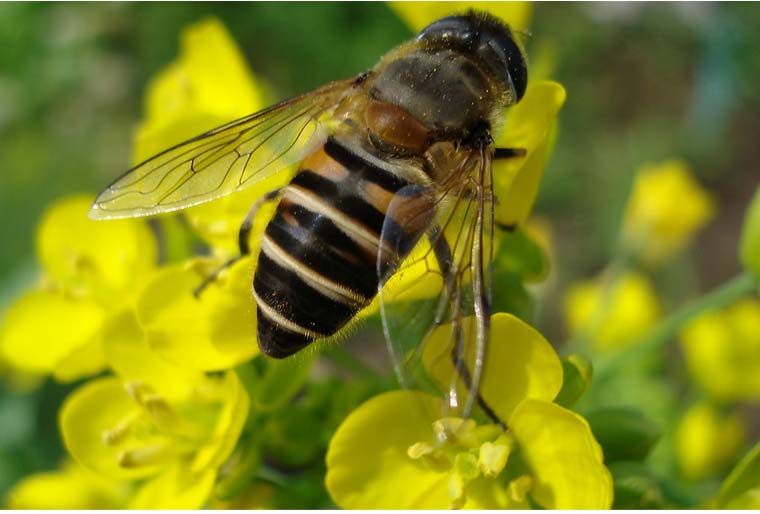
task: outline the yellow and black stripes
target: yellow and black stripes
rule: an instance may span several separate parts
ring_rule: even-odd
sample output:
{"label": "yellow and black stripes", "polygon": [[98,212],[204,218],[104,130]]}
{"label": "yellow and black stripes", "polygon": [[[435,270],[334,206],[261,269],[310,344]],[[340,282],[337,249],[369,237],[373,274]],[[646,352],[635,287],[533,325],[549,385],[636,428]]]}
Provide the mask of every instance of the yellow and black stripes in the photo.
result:
{"label": "yellow and black stripes", "polygon": [[[303,162],[297,175],[286,188],[275,215],[266,228],[254,281],[254,292],[258,307],[258,340],[263,352],[273,357],[284,357],[296,352],[316,339],[333,335],[374,298],[378,285],[377,258],[380,247],[390,266],[399,261],[399,245],[380,240],[388,207],[393,196],[409,184],[389,171],[359,158],[341,143],[329,140],[322,149]],[[420,232],[408,233],[399,228],[394,235],[401,233],[404,250],[419,238]]]}

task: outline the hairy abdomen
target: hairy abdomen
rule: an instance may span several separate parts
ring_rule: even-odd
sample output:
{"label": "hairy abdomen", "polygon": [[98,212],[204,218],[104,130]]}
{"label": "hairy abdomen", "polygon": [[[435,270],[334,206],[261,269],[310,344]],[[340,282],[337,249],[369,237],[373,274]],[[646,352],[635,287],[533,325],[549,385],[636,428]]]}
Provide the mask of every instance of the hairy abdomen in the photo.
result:
{"label": "hairy abdomen", "polygon": [[[381,245],[380,275],[389,276],[428,226],[423,220],[430,210],[427,197],[422,191],[390,172],[363,160],[341,143],[329,139],[324,147],[303,162],[297,174],[287,187],[277,209],[264,234],[253,286],[257,306],[259,346],[266,355],[279,358],[293,354],[316,339],[332,336],[373,300],[378,288],[378,252]],[[399,200],[393,200],[400,190],[404,194],[405,212],[419,211],[415,223],[404,226],[391,225],[392,241],[380,240],[389,204],[396,206]]]}

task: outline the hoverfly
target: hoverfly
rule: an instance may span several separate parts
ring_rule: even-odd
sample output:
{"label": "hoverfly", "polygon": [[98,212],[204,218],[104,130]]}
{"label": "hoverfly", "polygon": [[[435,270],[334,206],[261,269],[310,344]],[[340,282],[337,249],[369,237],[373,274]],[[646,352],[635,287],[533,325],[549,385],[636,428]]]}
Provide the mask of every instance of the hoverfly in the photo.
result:
{"label": "hoverfly", "polygon": [[[256,209],[263,202],[280,202],[262,237],[253,286],[258,322],[258,344],[262,352],[274,358],[288,357],[318,339],[336,334],[380,293],[385,336],[394,354],[414,327],[422,327],[417,338],[424,340],[436,325],[452,324],[452,356],[461,379],[476,393],[490,335],[490,275],[493,227],[492,160],[525,155],[522,149],[494,148],[491,132],[508,108],[522,98],[528,82],[525,55],[507,25],[486,14],[471,12],[434,21],[413,39],[389,51],[374,68],[355,77],[333,83],[219,127],[170,148],[127,171],[98,196],[89,215],[95,219],[135,217],[175,211],[231,194],[296,165],[297,170],[288,185],[263,196],[242,223],[239,240],[241,256],[250,252],[248,239]],[[404,294],[386,293],[386,284],[419,265],[438,280],[436,293],[424,302],[397,302]],[[471,394],[464,412],[468,412],[478,394]]]}

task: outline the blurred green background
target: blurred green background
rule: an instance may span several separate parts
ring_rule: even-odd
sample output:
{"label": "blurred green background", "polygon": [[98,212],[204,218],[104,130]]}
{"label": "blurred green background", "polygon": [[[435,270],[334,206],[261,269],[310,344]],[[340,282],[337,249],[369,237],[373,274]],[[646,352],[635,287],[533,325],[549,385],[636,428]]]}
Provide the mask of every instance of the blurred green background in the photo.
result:
{"label": "blurred green background", "polygon": [[[568,89],[556,150],[546,172],[535,212],[552,222],[557,260],[555,291],[562,291],[566,283],[595,274],[607,263],[614,250],[624,203],[636,168],[643,163],[682,156],[718,200],[719,214],[693,247],[659,272],[658,283],[666,309],[733,276],[739,269],[735,249],[744,209],[760,178],[760,60],[757,56],[760,30],[760,4],[554,4],[535,4],[527,47],[530,55],[554,66],[550,75]],[[47,204],[71,191],[95,193],[129,165],[132,133],[141,116],[141,99],[148,79],[177,55],[180,28],[212,14],[223,20],[256,72],[282,99],[371,67],[383,53],[412,34],[384,3],[128,3],[0,3],[0,313],[37,276],[34,252],[35,227]],[[62,454],[54,416],[62,399],[72,387],[48,383],[30,396],[0,388],[0,496],[18,478],[33,471],[54,468]],[[557,297],[542,308],[538,326],[555,343],[565,338]]]}

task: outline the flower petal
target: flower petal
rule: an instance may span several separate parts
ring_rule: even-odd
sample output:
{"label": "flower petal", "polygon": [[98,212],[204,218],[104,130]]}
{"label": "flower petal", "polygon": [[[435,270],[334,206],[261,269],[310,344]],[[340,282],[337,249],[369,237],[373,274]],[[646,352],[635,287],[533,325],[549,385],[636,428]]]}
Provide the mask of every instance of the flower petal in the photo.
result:
{"label": "flower petal", "polygon": [[110,317],[104,324],[101,336],[104,352],[110,367],[125,381],[138,381],[150,384],[168,398],[177,398],[185,394],[189,384],[202,382],[205,376],[200,372],[178,366],[164,359],[148,346],[133,309],[123,309]]}
{"label": "flower petal", "polygon": [[111,509],[119,508],[125,504],[128,489],[125,484],[113,481],[98,475],[75,463],[67,461],[60,470],[32,474],[27,476],[13,487],[8,494],[7,507],[11,509],[60,510]]}
{"label": "flower petal", "polygon": [[[487,351],[488,355],[480,388],[481,395],[501,420],[508,420],[516,406],[522,401],[528,398],[552,401],[562,387],[562,365],[555,351],[540,333],[511,314],[497,313],[491,318],[491,342]],[[451,328],[447,325],[437,329],[426,343],[423,352],[423,362],[425,367],[438,384],[446,389],[456,374],[451,355]],[[462,386],[459,395],[466,395],[468,391]],[[464,322],[464,326],[467,331],[471,324]]]}
{"label": "flower petal", "polygon": [[228,32],[219,20],[210,18],[188,27],[182,32],[180,56],[157,76],[150,84],[146,96],[146,119],[136,134],[135,162],[141,162],[162,150],[211,128],[256,111],[264,106],[263,93],[249,69],[243,55]]}
{"label": "flower petal", "polygon": [[[7,312],[3,327],[1,343],[4,357],[9,363],[20,370],[35,373],[52,373],[61,361],[78,349],[85,347],[92,341],[104,318],[104,312],[98,304],[88,300],[67,298],[62,295],[43,290],[26,292]],[[102,369],[103,363],[102,354],[97,362],[90,362],[91,366],[84,366],[83,373]],[[72,379],[78,378],[83,374],[75,373],[64,378]]]}
{"label": "flower petal", "polygon": [[633,343],[655,324],[660,315],[660,304],[655,288],[646,276],[637,272],[629,272],[609,283],[602,280],[582,282],[572,285],[568,290],[565,300],[565,313],[570,330],[587,334],[598,348],[604,350],[617,350]]}
{"label": "flower petal", "polygon": [[680,334],[681,343],[689,371],[703,389],[714,398],[727,402],[738,400],[757,400],[760,395],[760,334],[757,329],[760,324],[760,302],[754,299],[745,299],[723,310],[705,313],[689,323]]}
{"label": "flower petal", "polygon": [[645,165],[638,171],[626,209],[623,231],[623,242],[632,250],[651,263],[657,263],[663,261],[688,244],[693,235],[711,220],[715,211],[715,201],[712,195],[697,182],[687,164],[679,160],[673,159],[662,163]]}
{"label": "flower petal", "polygon": [[[726,465],[734,461],[737,455],[744,445],[746,437],[744,423],[741,415],[736,412],[723,414],[707,403],[699,403],[688,409],[681,420],[676,430],[675,443],[679,465],[684,475],[691,480],[697,481],[714,476],[724,470]],[[720,441],[720,444],[714,444],[715,441]]]}
{"label": "flower petal", "polygon": [[604,465],[601,448],[594,438],[588,424],[581,416],[554,404],[538,400],[526,400],[517,407],[509,421],[509,425],[519,446],[522,457],[531,469],[535,482],[531,495],[542,506],[549,509],[610,509],[613,497],[613,487],[611,475]]}
{"label": "flower petal", "polygon": [[155,509],[187,510],[203,508],[210,495],[216,478],[216,469],[207,469],[200,472],[194,472],[189,470],[179,462],[154,478],[148,481],[137,491],[128,508],[140,510]]}
{"label": "flower petal", "polygon": [[[127,433],[119,445],[105,443],[104,434],[123,424],[137,408],[119,380],[113,377],[106,377],[91,381],[76,390],[66,399],[59,413],[60,426],[65,446],[71,455],[84,466],[100,474],[116,479],[131,479],[149,476],[156,473],[160,466],[154,464],[135,467],[124,467],[119,465],[119,453],[132,442],[132,435]],[[144,435],[139,443],[145,445],[150,443],[150,436]]]}
{"label": "flower petal", "polygon": [[45,214],[37,232],[37,252],[44,268],[54,281],[79,293],[87,294],[105,303],[112,304],[115,299],[124,298],[122,292],[134,290],[139,280],[155,268],[157,260],[157,247],[154,237],[145,221],[136,219],[112,220],[105,222],[93,221],[87,218],[94,196],[76,195],[62,200],[52,205]]}
{"label": "flower petal", "polygon": [[493,164],[494,190],[499,200],[494,209],[495,218],[502,224],[520,224],[525,221],[535,201],[545,165],[553,145],[553,135],[557,115],[565,101],[566,95],[564,88],[556,82],[542,80],[529,83],[524,98],[508,111],[503,131],[496,137],[496,147],[523,148],[527,151],[526,157],[501,160]]}
{"label": "flower petal", "polygon": [[430,471],[420,460],[413,460],[407,454],[407,449],[416,442],[432,440],[433,434],[431,424],[442,411],[442,403],[440,399],[424,393],[409,391],[391,391],[377,396],[364,403],[350,414],[335,433],[328,448],[326,486],[332,498],[340,507],[350,509],[377,509],[381,508],[398,509],[440,509],[449,507],[448,474]]}
{"label": "flower petal", "polygon": [[106,365],[106,361],[100,338],[97,333],[94,338],[90,339],[83,345],[78,345],[74,348],[59,361],[53,371],[53,376],[57,381],[65,383],[72,382],[82,378],[95,375],[104,369]]}
{"label": "flower petal", "polygon": [[253,263],[251,258],[246,258],[237,263],[206,287],[197,299],[192,292],[202,283],[203,277],[189,269],[170,267],[159,272],[140,294],[137,303],[138,318],[144,330],[149,346],[163,357],[178,365],[198,370],[212,370],[227,369],[248,360],[257,353],[255,307],[250,289],[253,275]]}
{"label": "flower petal", "polygon": [[209,468],[217,469],[230,455],[237,443],[247,417],[249,408],[249,400],[248,395],[242,384],[234,372],[230,371],[225,374],[223,381],[219,386],[222,390],[218,393],[224,400],[223,406],[217,417],[216,423],[209,438],[209,443],[197,452],[190,467],[192,471],[200,472],[204,469]]}
{"label": "flower petal", "polygon": [[[218,20],[211,18],[191,26],[182,32],[180,57],[160,73],[149,86],[146,102],[146,118],[135,136],[135,162],[140,162],[171,146],[210,129],[266,107],[263,88],[251,72],[243,55],[226,29]],[[287,180],[286,173],[269,179],[243,192],[189,209],[184,212],[191,224],[210,245],[224,249],[229,255],[237,251],[237,233],[245,214],[256,199]]]}

